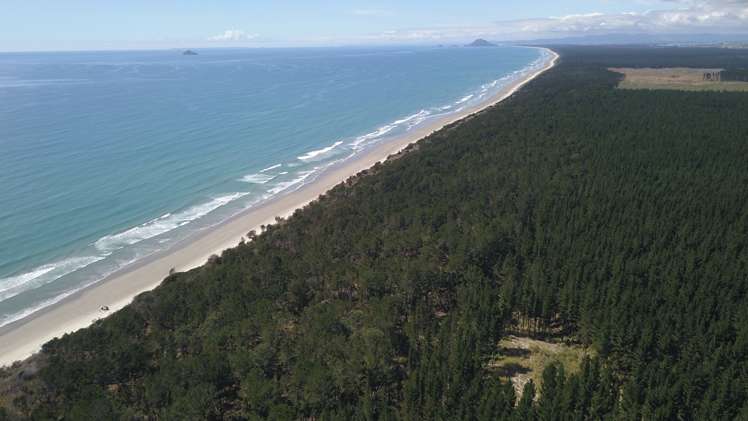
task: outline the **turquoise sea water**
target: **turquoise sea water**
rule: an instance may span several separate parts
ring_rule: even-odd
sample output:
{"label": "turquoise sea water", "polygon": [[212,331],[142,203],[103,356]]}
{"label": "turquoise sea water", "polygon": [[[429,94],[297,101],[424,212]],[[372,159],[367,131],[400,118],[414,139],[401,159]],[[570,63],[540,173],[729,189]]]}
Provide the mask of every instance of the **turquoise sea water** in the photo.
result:
{"label": "turquoise sea water", "polygon": [[293,191],[310,182],[331,165],[354,156],[374,144],[402,134],[434,118],[481,101],[540,62],[543,50],[515,47],[481,48],[379,48],[202,50],[198,56],[184,56],[178,51],[41,53],[0,54],[0,327],[59,301],[121,268],[220,222],[264,200]]}

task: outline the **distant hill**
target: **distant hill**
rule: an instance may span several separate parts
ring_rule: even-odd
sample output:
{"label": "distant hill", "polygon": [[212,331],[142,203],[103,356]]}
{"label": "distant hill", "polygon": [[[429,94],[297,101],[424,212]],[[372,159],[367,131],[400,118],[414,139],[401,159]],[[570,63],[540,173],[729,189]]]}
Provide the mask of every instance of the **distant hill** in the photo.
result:
{"label": "distant hill", "polygon": [[188,55],[192,56],[197,55],[199,54],[194,51],[190,50],[186,50],[181,54],[186,55]]}
{"label": "distant hill", "polygon": [[538,45],[608,45],[612,44],[619,45],[680,45],[684,46],[693,45],[703,45],[740,44],[748,42],[748,35],[742,34],[638,34],[613,33],[606,34],[582,36],[559,38],[551,38],[514,41],[513,44]]}
{"label": "distant hill", "polygon": [[495,47],[496,45],[484,39],[476,39],[476,40],[465,46],[470,47]]}

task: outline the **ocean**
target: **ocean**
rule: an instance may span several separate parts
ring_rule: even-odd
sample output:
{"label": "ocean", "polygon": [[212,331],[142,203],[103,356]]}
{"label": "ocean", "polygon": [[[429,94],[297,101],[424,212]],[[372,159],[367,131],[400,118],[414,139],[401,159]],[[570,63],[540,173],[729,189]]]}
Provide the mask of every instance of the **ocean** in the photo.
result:
{"label": "ocean", "polygon": [[482,102],[506,85],[542,64],[544,50],[519,47],[473,48],[447,47],[348,48],[288,49],[204,49],[196,56],[182,55],[180,51],[0,53],[0,327],[39,311],[154,253],[160,252],[266,200],[294,191],[318,177],[326,168],[351,158],[378,143],[402,135],[434,119]]}

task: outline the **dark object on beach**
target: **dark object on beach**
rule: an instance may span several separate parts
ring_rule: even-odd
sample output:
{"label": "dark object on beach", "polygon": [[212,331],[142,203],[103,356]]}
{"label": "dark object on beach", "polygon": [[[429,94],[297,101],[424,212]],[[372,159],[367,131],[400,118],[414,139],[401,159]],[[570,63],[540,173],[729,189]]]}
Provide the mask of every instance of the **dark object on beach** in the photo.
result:
{"label": "dark object on beach", "polygon": [[187,55],[192,56],[197,55],[199,54],[192,50],[185,50],[183,53],[183,55]]}
{"label": "dark object on beach", "polygon": [[476,39],[476,40],[465,46],[470,47],[494,47],[497,45],[484,39]]}
{"label": "dark object on beach", "polygon": [[102,311],[109,311],[109,307],[105,305],[106,306],[101,306],[100,309]]}

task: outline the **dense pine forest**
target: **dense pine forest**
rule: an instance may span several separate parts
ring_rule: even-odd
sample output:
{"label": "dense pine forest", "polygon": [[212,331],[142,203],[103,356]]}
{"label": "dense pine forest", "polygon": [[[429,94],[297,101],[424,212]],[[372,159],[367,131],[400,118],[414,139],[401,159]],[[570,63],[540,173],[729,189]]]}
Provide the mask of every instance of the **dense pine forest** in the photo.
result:
{"label": "dense pine forest", "polygon": [[[132,305],[87,329],[51,342],[27,366],[37,367],[34,373],[5,370],[2,419],[78,419],[531,420],[748,420],[748,93],[617,90],[620,76],[607,67],[669,67],[748,68],[748,49],[558,47],[559,64],[503,103],[434,134],[397,158],[355,177],[289,218],[197,269],[169,276],[157,290],[140,295]],[[539,383],[528,382],[521,394],[488,367],[501,337],[519,325],[536,338],[561,335],[594,351],[573,374],[557,363],[547,366]]]}

